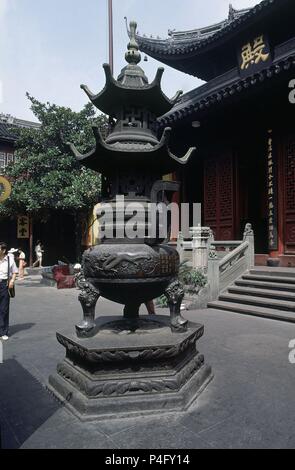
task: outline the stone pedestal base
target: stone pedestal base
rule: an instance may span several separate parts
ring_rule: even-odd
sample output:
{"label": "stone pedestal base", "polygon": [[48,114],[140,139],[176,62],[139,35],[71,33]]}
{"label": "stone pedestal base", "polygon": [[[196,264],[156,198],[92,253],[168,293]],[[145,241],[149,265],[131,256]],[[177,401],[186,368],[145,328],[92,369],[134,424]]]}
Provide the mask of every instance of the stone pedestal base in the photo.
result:
{"label": "stone pedestal base", "polygon": [[57,339],[66,348],[66,357],[62,363],[57,366],[57,374],[49,377],[49,389],[76,415],[83,420],[119,418],[151,414],[155,413],[185,411],[198,396],[212,378],[211,367],[204,365],[204,357],[196,350],[196,341],[203,335],[204,329],[202,325],[189,323],[187,331],[182,333],[172,333],[170,327],[170,318],[165,316],[147,317],[139,317],[137,324],[131,323],[119,317],[111,317],[100,318],[97,322],[97,333],[93,338],[81,339],[73,335],[57,333]]}

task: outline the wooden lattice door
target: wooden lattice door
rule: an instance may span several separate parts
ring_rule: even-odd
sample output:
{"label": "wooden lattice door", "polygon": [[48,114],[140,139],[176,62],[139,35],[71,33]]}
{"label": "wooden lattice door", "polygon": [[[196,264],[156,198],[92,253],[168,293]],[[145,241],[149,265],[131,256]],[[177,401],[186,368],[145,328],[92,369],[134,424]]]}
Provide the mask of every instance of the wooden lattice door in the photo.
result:
{"label": "wooden lattice door", "polygon": [[284,193],[284,205],[283,203],[284,211],[283,216],[284,236],[285,254],[295,254],[295,136],[288,139],[284,146],[283,165],[283,171],[284,175],[283,179]]}
{"label": "wooden lattice door", "polygon": [[212,229],[217,240],[230,240],[234,239],[234,208],[233,162],[232,155],[226,155],[219,158],[214,158],[206,159],[204,163],[204,223]]}

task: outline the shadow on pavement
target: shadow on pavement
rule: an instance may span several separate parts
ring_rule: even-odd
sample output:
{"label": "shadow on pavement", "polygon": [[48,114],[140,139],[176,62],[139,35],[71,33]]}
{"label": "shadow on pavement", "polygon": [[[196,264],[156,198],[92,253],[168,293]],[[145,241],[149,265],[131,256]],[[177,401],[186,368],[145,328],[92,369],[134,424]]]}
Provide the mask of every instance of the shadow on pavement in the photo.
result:
{"label": "shadow on pavement", "polygon": [[46,390],[44,386],[38,382],[35,378],[14,359],[9,359],[0,365],[0,434],[0,448],[5,449],[17,449],[45,422],[61,407]]}
{"label": "shadow on pavement", "polygon": [[12,336],[21,331],[29,330],[35,326],[35,323],[26,323],[22,324],[18,324],[10,326],[9,331],[9,335]]}

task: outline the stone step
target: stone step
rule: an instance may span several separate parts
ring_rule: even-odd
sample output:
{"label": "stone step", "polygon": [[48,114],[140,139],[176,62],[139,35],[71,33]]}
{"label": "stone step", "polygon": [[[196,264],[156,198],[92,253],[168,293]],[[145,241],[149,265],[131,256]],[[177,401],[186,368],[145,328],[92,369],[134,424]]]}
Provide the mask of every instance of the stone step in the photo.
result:
{"label": "stone step", "polygon": [[43,271],[43,268],[36,268],[28,267],[26,268],[25,269],[26,273],[31,276],[37,275],[41,275]]}
{"label": "stone step", "polygon": [[236,303],[253,305],[255,306],[269,308],[273,308],[279,310],[293,311],[295,315],[295,302],[257,297],[258,296],[252,296],[242,295],[244,296],[233,294],[228,293],[224,293],[219,296],[219,300],[224,301]]}
{"label": "stone step", "polygon": [[225,302],[217,300],[208,304],[208,308],[212,308],[239,314],[249,315],[284,321],[293,322],[295,323],[295,314],[290,312],[272,309],[250,305],[244,305],[239,303]]}
{"label": "stone step", "polygon": [[244,280],[255,280],[269,282],[283,283],[294,284],[295,286],[295,276],[294,278],[290,277],[274,276],[270,276],[255,274],[246,274],[242,276],[243,281]]}
{"label": "stone step", "polygon": [[250,274],[274,277],[278,276],[279,277],[290,277],[295,279],[295,270],[294,268],[290,268],[262,267],[258,267],[250,270]]}
{"label": "stone step", "polygon": [[295,283],[292,284],[288,283],[279,283],[263,281],[254,280],[238,279],[239,280],[235,281],[235,285],[239,286],[248,287],[255,287],[258,289],[268,289],[275,290],[290,291],[294,291],[295,293]]}
{"label": "stone step", "polygon": [[255,296],[262,297],[268,299],[276,299],[286,301],[291,301],[295,302],[295,292],[291,292],[266,289],[258,288],[242,287],[236,286],[232,286],[228,288],[228,293],[238,294],[244,296]]}

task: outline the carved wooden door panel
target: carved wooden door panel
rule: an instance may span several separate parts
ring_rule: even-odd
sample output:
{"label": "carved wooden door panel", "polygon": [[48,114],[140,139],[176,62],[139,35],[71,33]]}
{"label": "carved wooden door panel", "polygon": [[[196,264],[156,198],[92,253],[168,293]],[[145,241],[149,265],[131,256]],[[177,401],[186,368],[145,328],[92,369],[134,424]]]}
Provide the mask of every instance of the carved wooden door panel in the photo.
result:
{"label": "carved wooden door panel", "polygon": [[204,165],[204,219],[205,225],[210,227],[214,232],[216,240],[230,240],[234,239],[234,220],[233,199],[234,195],[233,178],[233,159],[231,155],[225,155],[219,158],[212,158],[205,160]]}
{"label": "carved wooden door panel", "polygon": [[285,254],[295,254],[295,135],[287,140],[284,147],[283,164],[283,169],[284,203],[283,205],[284,209],[283,219],[284,229],[284,236]]}

